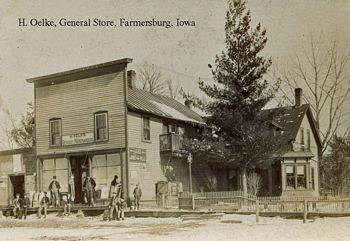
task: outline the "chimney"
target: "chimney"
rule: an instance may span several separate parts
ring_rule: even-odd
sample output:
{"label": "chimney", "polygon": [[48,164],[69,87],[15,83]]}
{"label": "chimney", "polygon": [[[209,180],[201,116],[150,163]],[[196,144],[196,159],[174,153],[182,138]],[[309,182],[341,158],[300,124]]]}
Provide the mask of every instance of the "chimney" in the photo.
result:
{"label": "chimney", "polygon": [[192,102],[190,100],[186,99],[184,103],[184,104],[187,108],[192,109]]}
{"label": "chimney", "polygon": [[295,107],[297,107],[301,105],[302,103],[302,88],[295,88]]}
{"label": "chimney", "polygon": [[136,72],[134,70],[130,70],[128,71],[127,72],[127,77],[128,87],[133,88],[137,87],[135,86],[136,82]]}

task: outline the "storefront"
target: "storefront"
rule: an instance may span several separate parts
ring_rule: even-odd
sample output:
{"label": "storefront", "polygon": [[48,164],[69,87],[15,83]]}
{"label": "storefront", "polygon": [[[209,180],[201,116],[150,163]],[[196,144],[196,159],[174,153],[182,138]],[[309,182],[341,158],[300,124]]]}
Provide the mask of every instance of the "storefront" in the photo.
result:
{"label": "storefront", "polygon": [[75,194],[75,203],[84,203],[84,195],[83,184],[86,177],[89,176],[93,178],[96,183],[95,193],[97,199],[103,199],[108,198],[109,192],[110,184],[116,174],[121,180],[122,176],[122,165],[123,153],[122,150],[114,153],[99,154],[88,154],[82,155],[66,154],[66,157],[62,157],[41,159],[41,191],[48,191],[51,181],[55,175],[61,186],[60,192],[63,193],[68,192],[73,189]]}

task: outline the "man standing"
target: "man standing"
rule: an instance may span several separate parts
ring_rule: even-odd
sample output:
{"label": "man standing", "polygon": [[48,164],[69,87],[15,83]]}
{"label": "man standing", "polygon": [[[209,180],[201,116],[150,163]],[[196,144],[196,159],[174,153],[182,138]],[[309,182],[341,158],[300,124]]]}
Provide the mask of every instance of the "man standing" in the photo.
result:
{"label": "man standing", "polygon": [[60,183],[56,180],[56,176],[53,176],[53,180],[51,182],[49,186],[49,190],[51,191],[52,205],[54,205],[54,207],[60,207],[59,198],[59,189],[61,188]]}
{"label": "man standing", "polygon": [[20,194],[18,193],[17,192],[16,197],[13,202],[14,207],[13,209],[13,213],[15,218],[20,218],[21,214],[21,201],[22,201],[20,197]]}
{"label": "man standing", "polygon": [[72,201],[74,201],[75,197],[75,186],[74,175],[72,175],[70,176],[69,185],[69,192],[71,196]]}
{"label": "man standing", "polygon": [[113,180],[112,180],[110,188],[109,197],[112,197],[113,192],[117,192],[119,190],[117,190],[120,186],[120,182],[117,175],[115,175]]}
{"label": "man standing", "polygon": [[114,211],[115,211],[117,218],[118,216],[118,205],[117,201],[118,202],[117,194],[118,193],[114,192],[113,191],[112,196],[109,203],[109,221],[111,221],[112,220],[114,215]]}
{"label": "man standing", "polygon": [[46,218],[47,214],[47,208],[49,201],[49,197],[48,199],[47,194],[48,193],[44,192],[44,196],[42,198],[41,196],[38,212],[38,217],[41,218],[42,213],[42,209],[44,209],[44,218]]}
{"label": "man standing", "polygon": [[96,184],[96,183],[92,178],[88,176],[85,180],[83,186],[84,189],[86,193],[87,201],[89,206],[94,206],[94,202],[93,195]]}
{"label": "man standing", "polygon": [[27,215],[27,208],[30,207],[30,200],[26,193],[25,193],[23,198],[22,213],[22,217],[24,214],[24,219],[26,219]]}
{"label": "man standing", "polygon": [[126,203],[124,199],[123,200],[124,194],[124,193],[121,187],[117,190],[119,190],[119,193],[117,193],[117,197],[118,213],[117,220],[124,220],[124,209],[126,209]]}
{"label": "man standing", "polygon": [[136,210],[139,210],[139,203],[142,195],[142,191],[140,187],[139,188],[139,184],[137,184],[133,192],[133,193],[135,200],[135,206]]}

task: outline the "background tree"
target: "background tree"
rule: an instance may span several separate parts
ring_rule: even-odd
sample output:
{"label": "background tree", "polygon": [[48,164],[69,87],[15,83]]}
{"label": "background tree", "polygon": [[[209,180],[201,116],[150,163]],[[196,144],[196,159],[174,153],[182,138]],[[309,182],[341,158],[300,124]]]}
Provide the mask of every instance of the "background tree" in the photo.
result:
{"label": "background tree", "polygon": [[140,88],[147,91],[151,93],[160,94],[164,94],[164,93],[166,89],[165,81],[160,70],[160,69],[153,65],[146,62],[144,62],[141,66],[139,70],[138,76],[138,80],[140,84]]}
{"label": "background tree", "polygon": [[317,129],[321,138],[323,147],[319,153],[319,158],[321,159],[328,146],[331,139],[346,118],[346,113],[344,108],[349,101],[350,87],[350,83],[348,75],[350,51],[341,47],[336,40],[326,41],[320,34],[318,38],[311,34],[306,45],[301,52],[297,53],[289,65],[289,69],[280,71],[281,77],[284,84],[284,90],[291,90],[291,93],[294,93],[294,88],[298,87],[302,87],[304,91],[304,99],[311,107],[314,113]]}
{"label": "background tree", "polygon": [[334,194],[341,194],[350,193],[350,136],[342,137],[335,135],[331,140],[329,145],[330,149],[330,154],[325,156],[324,161],[320,163],[320,170],[325,177],[321,179],[322,185],[325,189],[332,190]]}
{"label": "background tree", "polygon": [[188,150],[194,153],[206,155],[221,162],[223,166],[239,167],[241,171],[242,190],[247,193],[247,169],[252,169],[267,166],[272,162],[276,153],[278,141],[273,140],[268,123],[261,116],[261,110],[271,99],[275,90],[269,86],[264,77],[272,61],[263,57],[261,53],[267,42],[266,32],[259,23],[255,28],[251,28],[251,19],[250,12],[246,10],[246,2],[239,0],[229,1],[229,9],[226,16],[225,31],[226,50],[216,57],[215,67],[212,71],[214,84],[210,85],[200,81],[198,85],[210,100],[206,102],[201,101],[197,98],[192,96],[185,96],[207,114],[207,124],[213,128],[204,132],[200,138],[187,145]]}
{"label": "background tree", "polygon": [[179,97],[181,87],[179,81],[175,81],[171,78],[163,73],[160,68],[155,66],[154,64],[150,64],[145,62],[139,67],[138,78],[139,88],[147,91],[151,93],[157,94],[166,95],[174,99]]}
{"label": "background tree", "polygon": [[27,104],[27,110],[26,114],[21,116],[21,120],[17,125],[13,118],[11,122],[12,124],[12,128],[8,133],[9,138],[15,142],[18,146],[19,147],[23,148],[27,148],[34,147],[35,143],[35,125],[34,108],[33,104],[30,102],[28,103]]}

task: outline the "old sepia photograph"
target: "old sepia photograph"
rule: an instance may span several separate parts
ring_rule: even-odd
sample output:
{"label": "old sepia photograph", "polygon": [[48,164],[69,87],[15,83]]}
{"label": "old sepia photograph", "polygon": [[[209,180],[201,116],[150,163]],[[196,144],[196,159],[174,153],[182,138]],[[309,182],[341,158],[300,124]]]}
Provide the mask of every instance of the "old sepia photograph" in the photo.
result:
{"label": "old sepia photograph", "polygon": [[69,240],[159,240],[306,241],[350,241],[350,0],[144,0],[78,0],[74,1],[62,0],[0,0],[0,240]]}

